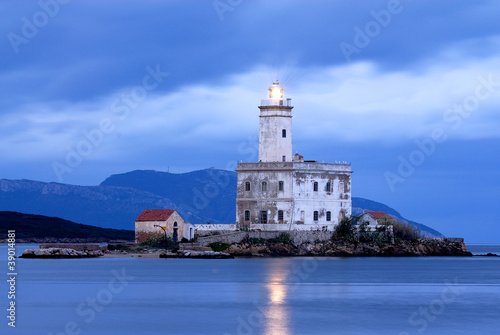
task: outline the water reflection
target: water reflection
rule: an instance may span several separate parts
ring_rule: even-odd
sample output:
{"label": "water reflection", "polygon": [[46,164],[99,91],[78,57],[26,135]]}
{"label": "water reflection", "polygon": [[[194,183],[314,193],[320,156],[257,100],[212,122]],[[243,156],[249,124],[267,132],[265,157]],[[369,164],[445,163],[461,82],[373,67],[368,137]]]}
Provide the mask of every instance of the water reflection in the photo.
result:
{"label": "water reflection", "polygon": [[266,307],[266,314],[264,320],[264,335],[287,335],[291,334],[290,327],[290,320],[289,309],[286,301],[288,286],[285,281],[289,272],[290,261],[286,259],[281,259],[271,263],[273,265],[269,270],[269,275],[266,287],[268,294],[268,303]]}

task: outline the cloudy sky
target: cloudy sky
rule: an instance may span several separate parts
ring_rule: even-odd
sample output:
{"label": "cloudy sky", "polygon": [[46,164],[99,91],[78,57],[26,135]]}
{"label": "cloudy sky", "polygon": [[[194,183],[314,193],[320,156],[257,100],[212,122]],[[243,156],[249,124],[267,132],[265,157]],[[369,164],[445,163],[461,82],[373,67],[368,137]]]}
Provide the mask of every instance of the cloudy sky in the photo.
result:
{"label": "cloudy sky", "polygon": [[0,1],[0,178],[48,181],[94,186],[112,174],[139,169],[151,169],[179,173],[211,167],[232,169],[235,161],[257,161],[259,104],[273,80],[279,79],[294,105],[294,149],[307,159],[351,162],[353,170],[353,195],[382,202],[400,211],[405,217],[427,224],[449,236],[464,236],[467,242],[500,242],[500,223],[497,209],[500,202],[500,26],[498,1],[291,1],[226,0],[170,1],[40,1]]}

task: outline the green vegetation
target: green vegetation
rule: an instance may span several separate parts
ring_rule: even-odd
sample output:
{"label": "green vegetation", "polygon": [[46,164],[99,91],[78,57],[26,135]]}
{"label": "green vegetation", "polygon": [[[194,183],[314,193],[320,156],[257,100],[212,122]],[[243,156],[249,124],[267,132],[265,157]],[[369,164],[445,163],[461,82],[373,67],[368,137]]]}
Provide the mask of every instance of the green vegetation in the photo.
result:
{"label": "green vegetation", "polygon": [[336,226],[334,232],[332,236],[332,240],[337,241],[355,242],[358,241],[356,230],[354,223],[354,217],[349,217],[351,218],[346,218],[342,219],[340,223]]}
{"label": "green vegetation", "polygon": [[291,244],[292,244],[292,240],[290,234],[285,232],[283,232],[279,234],[278,237],[273,239],[269,239],[268,242],[280,243]]}
{"label": "green vegetation", "polygon": [[210,244],[209,243],[208,247],[212,248],[213,251],[223,251],[231,247],[231,244],[219,242],[214,242]]}
{"label": "green vegetation", "polygon": [[96,242],[107,242],[113,240],[125,240],[132,241],[136,238],[134,231],[126,230],[109,229],[76,223],[66,220],[60,218],[6,211],[0,211],[0,239],[7,239],[7,230],[12,229],[16,230],[16,239],[21,240],[54,239],[59,240],[78,239]]}
{"label": "green vegetation", "polygon": [[148,248],[155,249],[166,249],[176,251],[178,250],[178,243],[173,240],[173,239],[169,237],[165,238],[165,236],[161,236],[161,237],[154,238],[150,238],[145,241],[141,243],[141,246]]}
{"label": "green vegetation", "polygon": [[384,219],[380,224],[393,227],[394,236],[395,240],[415,241],[422,237],[420,231],[420,229],[412,225],[405,224],[399,221]]}
{"label": "green vegetation", "polygon": [[341,241],[353,243],[364,243],[381,245],[386,244],[391,242],[391,235],[389,227],[392,227],[395,242],[400,241],[415,241],[422,237],[421,236],[419,229],[412,225],[408,225],[398,221],[394,221],[393,219],[385,218],[378,221],[380,226],[374,231],[370,231],[368,228],[368,222],[361,222],[356,227],[355,222],[360,217],[351,217],[349,218],[344,218],[335,228],[335,230],[332,236],[332,241]]}

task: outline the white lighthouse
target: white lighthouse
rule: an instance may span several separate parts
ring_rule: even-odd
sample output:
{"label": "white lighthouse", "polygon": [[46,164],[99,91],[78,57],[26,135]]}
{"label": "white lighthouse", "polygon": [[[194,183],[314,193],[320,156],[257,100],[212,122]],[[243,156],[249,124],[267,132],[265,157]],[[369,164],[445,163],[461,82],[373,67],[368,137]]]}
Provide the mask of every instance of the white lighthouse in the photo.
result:
{"label": "white lighthouse", "polygon": [[283,96],[283,90],[276,80],[269,89],[269,98],[261,101],[260,112],[259,154],[259,162],[292,162],[292,117],[291,112],[293,108],[291,105],[291,99],[285,99]]}
{"label": "white lighthouse", "polygon": [[322,163],[312,160],[305,160],[298,153],[292,157],[292,112],[291,99],[284,97],[283,89],[276,80],[269,89],[269,98],[262,100],[260,105],[259,162],[238,163],[237,172],[236,227],[241,228],[257,229],[270,231],[291,230],[331,230],[345,217],[351,215],[351,165],[347,163]]}

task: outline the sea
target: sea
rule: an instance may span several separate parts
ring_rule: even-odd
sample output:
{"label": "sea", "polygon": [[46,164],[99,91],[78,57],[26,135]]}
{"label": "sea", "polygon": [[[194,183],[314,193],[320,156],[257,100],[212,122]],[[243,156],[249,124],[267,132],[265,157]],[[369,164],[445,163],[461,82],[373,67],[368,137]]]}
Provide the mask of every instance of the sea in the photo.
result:
{"label": "sea", "polygon": [[[108,258],[90,259],[15,259],[15,276],[8,275],[7,260],[7,245],[3,243],[0,247],[0,263],[5,275],[0,288],[3,303],[0,334],[57,335],[96,335],[197,334],[204,335],[255,334],[278,335],[303,334],[500,334],[500,257],[346,257],[248,258],[203,260],[187,259]],[[475,254],[500,253],[500,244],[471,245],[467,248]],[[10,304],[15,301],[15,323],[9,325]],[[37,245],[16,244],[17,254]],[[15,290],[15,299],[8,299],[10,289]]]}

